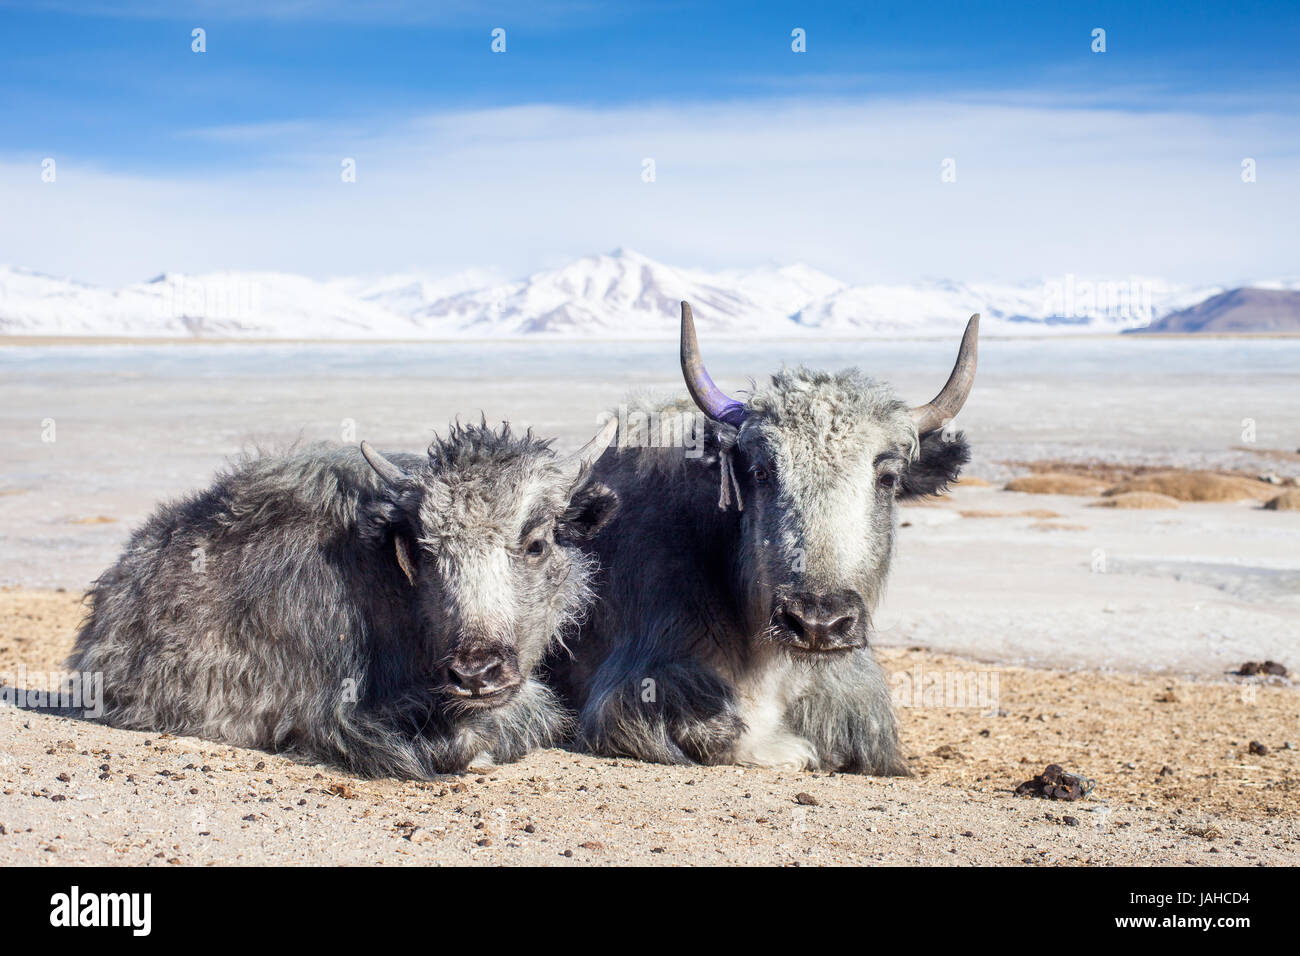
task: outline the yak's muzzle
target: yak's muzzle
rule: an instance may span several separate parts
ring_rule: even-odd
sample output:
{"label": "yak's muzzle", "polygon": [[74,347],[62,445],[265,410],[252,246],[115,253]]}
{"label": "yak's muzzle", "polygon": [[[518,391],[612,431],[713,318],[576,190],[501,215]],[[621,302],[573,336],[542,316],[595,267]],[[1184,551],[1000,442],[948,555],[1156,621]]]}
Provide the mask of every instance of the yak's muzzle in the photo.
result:
{"label": "yak's muzzle", "polygon": [[849,651],[866,646],[866,611],[864,603],[856,592],[844,591],[831,593],[800,592],[788,595],[778,602],[773,610],[772,633],[778,642],[792,651],[817,654]]}
{"label": "yak's muzzle", "polygon": [[461,704],[493,706],[506,702],[522,682],[516,656],[512,651],[495,647],[473,647],[456,653],[446,667],[445,691]]}

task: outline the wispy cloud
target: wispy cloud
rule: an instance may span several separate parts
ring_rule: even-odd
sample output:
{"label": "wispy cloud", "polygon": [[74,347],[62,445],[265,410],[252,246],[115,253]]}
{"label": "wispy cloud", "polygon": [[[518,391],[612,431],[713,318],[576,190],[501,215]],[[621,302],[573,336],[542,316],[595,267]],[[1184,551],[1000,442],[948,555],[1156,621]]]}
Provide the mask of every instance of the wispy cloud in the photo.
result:
{"label": "wispy cloud", "polygon": [[[1069,108],[911,97],[867,101],[788,99],[604,108],[544,105],[381,117],[362,124],[283,122],[193,129],[190,137],[239,144],[244,160],[183,175],[147,176],[114,172],[78,155],[59,157],[57,182],[41,183],[38,153],[9,157],[0,168],[0,202],[7,211],[0,260],[101,281],[123,282],[165,269],[265,268],[324,275],[492,266],[518,274],[585,253],[628,245],[666,262],[710,268],[803,261],[851,281],[946,276],[967,279],[1014,279],[1067,273],[1122,276],[1142,272],[1190,282],[1294,273],[1293,209],[1300,205],[1300,164],[1293,128],[1277,115]],[[1243,183],[1240,163],[1249,157],[1257,163],[1257,182]],[[342,182],[341,163],[356,160],[357,182]],[[643,161],[654,160],[654,182],[643,181]],[[956,181],[943,182],[943,161],[951,159]]]}

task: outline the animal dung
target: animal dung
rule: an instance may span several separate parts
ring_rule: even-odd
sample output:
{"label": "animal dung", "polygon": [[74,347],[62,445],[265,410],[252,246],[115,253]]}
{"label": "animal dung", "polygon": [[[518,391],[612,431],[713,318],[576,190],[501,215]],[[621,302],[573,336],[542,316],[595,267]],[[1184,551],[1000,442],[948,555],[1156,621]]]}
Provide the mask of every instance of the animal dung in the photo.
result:
{"label": "animal dung", "polygon": [[1288,675],[1288,669],[1281,663],[1269,660],[1262,662],[1250,661],[1243,663],[1237,672],[1238,676],[1250,676],[1261,675],[1285,677]]}
{"label": "animal dung", "polygon": [[1019,785],[1015,791],[1015,795],[1046,798],[1047,799],[1072,801],[1081,799],[1093,790],[1095,782],[1081,776],[1065,772],[1062,767],[1056,764],[1049,764],[1042,773]]}

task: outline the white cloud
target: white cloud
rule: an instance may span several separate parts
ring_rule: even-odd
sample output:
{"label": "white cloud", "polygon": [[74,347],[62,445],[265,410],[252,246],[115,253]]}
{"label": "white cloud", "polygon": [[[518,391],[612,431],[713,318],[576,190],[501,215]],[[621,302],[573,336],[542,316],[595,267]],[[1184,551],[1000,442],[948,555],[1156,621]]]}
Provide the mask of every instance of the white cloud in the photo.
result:
{"label": "white cloud", "polygon": [[[928,275],[993,281],[1047,275],[1162,275],[1179,281],[1221,281],[1295,272],[1294,228],[1289,215],[1300,199],[1300,164],[1293,125],[1274,116],[1059,108],[937,100],[836,102],[791,100],[593,109],[534,106],[370,120],[336,128],[305,122],[191,131],[185,136],[243,156],[229,167],[162,177],[104,169],[79,156],[58,157],[58,182],[40,182],[40,155],[9,156],[0,163],[0,206],[6,210],[0,260],[95,281],[126,282],[161,270],[274,269],[319,276],[414,269],[435,272],[482,266],[522,273],[625,244],[667,263],[708,268],[802,261],[850,281],[904,281]],[[1258,182],[1243,184],[1239,164],[1247,156],[1258,161]],[[357,160],[357,183],[339,181],[344,157]],[[956,183],[940,182],[943,159],[956,162]],[[656,182],[642,182],[642,159],[655,159]]]}

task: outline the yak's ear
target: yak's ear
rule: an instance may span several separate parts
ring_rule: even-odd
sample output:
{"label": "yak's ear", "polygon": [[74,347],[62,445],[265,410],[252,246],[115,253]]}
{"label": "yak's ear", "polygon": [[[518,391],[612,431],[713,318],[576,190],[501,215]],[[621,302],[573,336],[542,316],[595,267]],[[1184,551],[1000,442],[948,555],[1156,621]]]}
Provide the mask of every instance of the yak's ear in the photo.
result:
{"label": "yak's ear", "polygon": [[921,436],[919,453],[903,473],[897,497],[903,499],[939,494],[946,490],[948,484],[957,478],[961,469],[970,460],[970,449],[964,434],[959,432],[946,439],[942,430],[936,430]]}
{"label": "yak's ear", "polygon": [[556,532],[557,538],[573,542],[580,542],[588,540],[598,533],[616,513],[619,504],[617,494],[607,486],[597,481],[587,481],[572,497],[568,507],[558,520]]}
{"label": "yak's ear", "polygon": [[415,565],[412,555],[410,542],[405,534],[399,531],[394,534],[394,544],[397,561],[411,586],[415,586]]}

